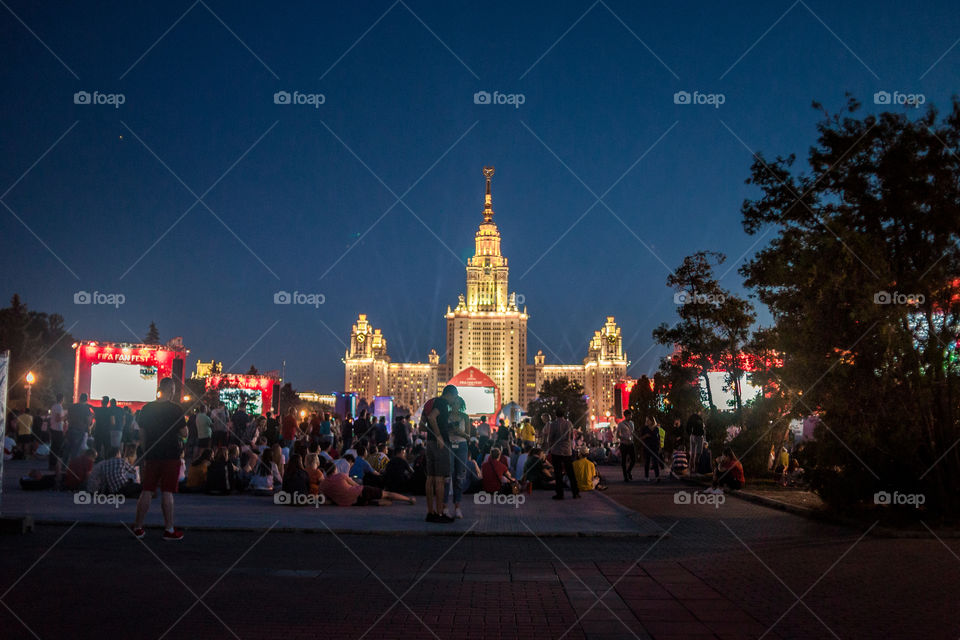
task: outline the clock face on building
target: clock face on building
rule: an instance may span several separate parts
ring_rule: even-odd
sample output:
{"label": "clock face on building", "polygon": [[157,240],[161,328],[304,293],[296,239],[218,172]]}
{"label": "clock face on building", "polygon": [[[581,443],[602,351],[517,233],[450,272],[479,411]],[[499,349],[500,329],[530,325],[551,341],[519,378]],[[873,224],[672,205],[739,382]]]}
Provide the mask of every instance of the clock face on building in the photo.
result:
{"label": "clock face on building", "polygon": [[359,333],[356,338],[357,342],[361,343],[364,342],[366,336],[362,333]]}
{"label": "clock face on building", "polygon": [[607,336],[607,341],[612,345],[616,343],[616,336],[613,334],[611,334]]}

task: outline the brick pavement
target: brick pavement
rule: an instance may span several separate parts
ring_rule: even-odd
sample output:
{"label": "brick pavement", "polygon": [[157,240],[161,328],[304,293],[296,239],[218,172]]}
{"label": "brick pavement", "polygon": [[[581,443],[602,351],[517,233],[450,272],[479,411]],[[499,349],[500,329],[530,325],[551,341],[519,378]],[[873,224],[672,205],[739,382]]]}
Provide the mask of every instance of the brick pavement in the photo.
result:
{"label": "brick pavement", "polygon": [[[814,522],[733,499],[716,509],[674,504],[675,485],[612,486],[608,496],[642,512],[672,534],[659,541],[646,538],[587,538],[378,536],[283,533],[192,531],[182,543],[163,543],[153,530],[142,545],[117,527],[40,527],[33,535],[0,537],[0,603],[0,638],[160,638],[297,638],[584,638],[600,640],[619,638],[957,638],[960,630],[954,614],[960,587],[960,543],[948,540],[952,553],[935,540],[898,540],[860,536],[863,532]],[[188,609],[202,594],[204,602]]]}

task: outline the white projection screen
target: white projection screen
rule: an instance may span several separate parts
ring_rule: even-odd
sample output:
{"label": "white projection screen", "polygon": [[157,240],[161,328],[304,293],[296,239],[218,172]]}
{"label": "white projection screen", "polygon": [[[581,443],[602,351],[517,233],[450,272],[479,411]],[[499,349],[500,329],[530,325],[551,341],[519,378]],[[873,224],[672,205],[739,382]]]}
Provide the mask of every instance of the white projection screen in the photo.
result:
{"label": "white projection screen", "polygon": [[97,363],[92,365],[91,372],[90,397],[94,399],[106,396],[119,401],[132,402],[149,402],[156,399],[158,381],[156,367],[122,363]]}
{"label": "white projection screen", "polygon": [[491,387],[477,387],[459,386],[458,390],[460,397],[464,400],[467,415],[489,415],[495,412],[495,388]]}

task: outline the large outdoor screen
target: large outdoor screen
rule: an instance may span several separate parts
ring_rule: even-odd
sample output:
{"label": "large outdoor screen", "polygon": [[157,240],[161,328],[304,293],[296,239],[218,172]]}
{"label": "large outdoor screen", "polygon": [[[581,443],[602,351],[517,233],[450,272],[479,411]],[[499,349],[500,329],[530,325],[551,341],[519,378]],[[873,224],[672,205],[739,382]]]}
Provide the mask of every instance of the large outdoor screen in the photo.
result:
{"label": "large outdoor screen", "polygon": [[238,389],[222,389],[219,394],[220,399],[231,413],[237,409],[241,403],[246,403],[246,413],[251,414],[258,415],[262,413],[262,394],[260,390]]}
{"label": "large outdoor screen", "polygon": [[99,398],[107,396],[120,402],[149,402],[155,400],[157,396],[158,383],[156,366],[145,366],[137,364],[100,362],[91,365],[90,398]]}
{"label": "large outdoor screen", "polygon": [[464,400],[467,415],[489,415],[494,413],[496,409],[495,387],[479,387],[459,386],[458,390],[460,397]]}

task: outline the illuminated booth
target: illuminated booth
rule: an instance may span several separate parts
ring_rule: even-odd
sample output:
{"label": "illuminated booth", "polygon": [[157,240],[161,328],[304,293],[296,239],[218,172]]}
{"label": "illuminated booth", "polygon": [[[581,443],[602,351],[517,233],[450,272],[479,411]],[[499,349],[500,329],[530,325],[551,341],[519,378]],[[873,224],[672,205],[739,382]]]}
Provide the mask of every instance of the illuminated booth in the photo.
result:
{"label": "illuminated booth", "polygon": [[494,380],[475,367],[471,366],[464,369],[446,383],[457,387],[459,395],[464,401],[467,415],[474,418],[479,417],[488,417],[493,419],[501,412],[501,393]]}
{"label": "illuminated booth", "polygon": [[394,398],[391,396],[375,396],[372,408],[372,413],[375,418],[385,417],[385,422],[388,433],[392,432],[392,427],[394,415]]}
{"label": "illuminated booth", "polygon": [[83,341],[75,344],[75,361],[73,401],[78,403],[80,394],[86,393],[92,406],[98,406],[103,395],[117,400],[118,406],[128,406],[135,411],[156,398],[159,381],[167,376],[176,380],[178,396],[183,386],[185,360],[190,351],[173,341],[168,346],[156,345]]}
{"label": "illuminated booth", "polygon": [[357,408],[358,394],[354,392],[337,392],[334,394],[335,400],[335,406],[334,410],[336,415],[342,419],[349,416],[352,420],[357,414]]}
{"label": "illuminated booth", "polygon": [[206,390],[217,389],[219,398],[225,405],[230,412],[235,411],[241,403],[245,403],[247,413],[254,415],[261,415],[276,408],[275,403],[279,401],[279,388],[280,378],[275,376],[246,374],[221,374],[209,376],[206,380]]}

